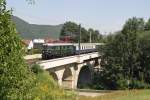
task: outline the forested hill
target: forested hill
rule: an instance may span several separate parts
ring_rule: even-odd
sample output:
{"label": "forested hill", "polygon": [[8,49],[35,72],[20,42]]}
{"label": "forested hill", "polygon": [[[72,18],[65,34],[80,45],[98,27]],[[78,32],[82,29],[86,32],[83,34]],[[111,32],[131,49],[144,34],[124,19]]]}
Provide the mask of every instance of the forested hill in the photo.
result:
{"label": "forested hill", "polygon": [[27,22],[15,16],[12,16],[12,20],[13,20],[16,26],[18,32],[21,36],[23,39],[27,39],[40,38],[52,38],[56,39],[59,38],[60,32],[63,25],[64,24],[56,25],[40,25],[30,24]]}

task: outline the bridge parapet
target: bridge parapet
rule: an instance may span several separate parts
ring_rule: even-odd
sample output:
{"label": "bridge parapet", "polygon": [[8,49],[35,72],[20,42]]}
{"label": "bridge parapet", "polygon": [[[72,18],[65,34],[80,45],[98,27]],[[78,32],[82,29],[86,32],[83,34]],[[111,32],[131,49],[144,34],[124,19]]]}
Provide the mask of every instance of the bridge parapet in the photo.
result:
{"label": "bridge parapet", "polygon": [[86,60],[96,58],[100,56],[98,52],[92,52],[94,53],[90,53],[78,55],[66,57],[54,59],[42,61],[37,62],[37,64],[41,65],[42,67],[43,65],[43,69],[50,69],[56,67],[70,64],[75,63],[83,63],[85,59]]}

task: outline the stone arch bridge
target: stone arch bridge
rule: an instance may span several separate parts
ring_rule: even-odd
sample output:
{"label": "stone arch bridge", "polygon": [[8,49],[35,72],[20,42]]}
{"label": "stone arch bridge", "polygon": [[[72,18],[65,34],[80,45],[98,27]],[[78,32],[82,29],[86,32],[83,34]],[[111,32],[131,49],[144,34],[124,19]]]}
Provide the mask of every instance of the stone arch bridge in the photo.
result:
{"label": "stone arch bridge", "polygon": [[54,59],[44,61],[40,61],[36,63],[43,67],[45,70],[49,71],[50,75],[52,75],[54,79],[58,82],[59,85],[64,87],[66,88],[70,88],[74,89],[78,88],[81,84],[91,84],[92,80],[92,78],[94,70],[99,69],[100,67],[100,60],[101,62],[100,56],[98,52],[92,52],[94,53],[90,53],[78,55],[66,57]]}

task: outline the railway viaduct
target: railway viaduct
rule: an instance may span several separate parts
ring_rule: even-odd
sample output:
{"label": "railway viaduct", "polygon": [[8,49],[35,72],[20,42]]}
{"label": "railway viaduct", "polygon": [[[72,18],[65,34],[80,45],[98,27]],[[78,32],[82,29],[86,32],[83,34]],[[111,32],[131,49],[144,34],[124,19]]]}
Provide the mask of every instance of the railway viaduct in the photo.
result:
{"label": "railway viaduct", "polygon": [[54,59],[49,60],[39,61],[36,63],[39,64],[44,69],[48,71],[49,71],[50,75],[57,81],[59,85],[64,87],[65,88],[70,88],[75,89],[79,87],[79,85],[84,84],[91,84],[92,80],[92,78],[94,70],[100,68],[100,63],[101,59],[100,58],[100,54],[97,52],[92,52],[94,53],[90,53],[78,55],[66,57]]}

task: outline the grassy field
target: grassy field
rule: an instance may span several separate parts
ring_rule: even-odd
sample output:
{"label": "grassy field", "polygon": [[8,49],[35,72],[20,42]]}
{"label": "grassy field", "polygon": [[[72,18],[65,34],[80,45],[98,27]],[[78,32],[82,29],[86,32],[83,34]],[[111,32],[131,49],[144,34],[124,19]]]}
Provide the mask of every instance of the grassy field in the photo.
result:
{"label": "grassy field", "polygon": [[150,90],[133,90],[129,91],[127,90],[125,91],[119,91],[111,93],[106,94],[102,96],[94,97],[90,97],[80,96],[78,100],[150,100]]}

